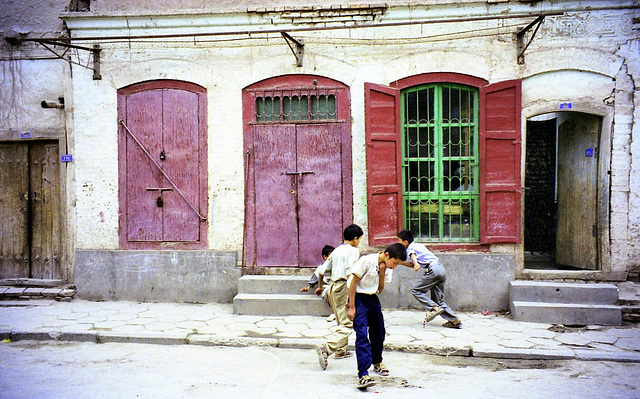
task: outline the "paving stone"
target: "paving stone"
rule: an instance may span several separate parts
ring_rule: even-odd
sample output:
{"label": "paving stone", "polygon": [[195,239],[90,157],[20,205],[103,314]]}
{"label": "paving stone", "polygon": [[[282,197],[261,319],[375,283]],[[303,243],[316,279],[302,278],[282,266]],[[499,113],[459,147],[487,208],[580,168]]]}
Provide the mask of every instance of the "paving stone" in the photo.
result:
{"label": "paving stone", "polygon": [[199,321],[187,320],[189,321],[185,321],[177,323],[176,322],[176,327],[183,329],[192,330],[196,330],[205,326],[206,325],[203,321]]}
{"label": "paving stone", "polygon": [[584,346],[588,345],[591,341],[580,334],[572,333],[566,334],[560,334],[556,339],[560,342],[567,345],[580,346]]}
{"label": "paving stone", "polygon": [[18,297],[22,295],[23,295],[25,288],[12,287],[8,287],[4,292],[3,295],[7,297]]}
{"label": "paving stone", "polygon": [[609,344],[614,344],[618,339],[618,337],[609,334],[605,332],[599,331],[587,331],[583,333],[583,337],[588,338],[593,344],[593,342]]}
{"label": "paving stone", "polygon": [[620,338],[615,344],[615,346],[619,348],[637,351],[640,351],[640,337],[636,337],[638,338]]}
{"label": "paving stone", "polygon": [[507,348],[523,348],[528,349],[532,348],[536,345],[535,344],[526,340],[522,339],[504,339],[506,340],[501,340],[499,341],[499,345],[504,347]]}
{"label": "paving stone", "polygon": [[256,323],[255,322],[256,326],[263,328],[279,328],[287,325],[286,324],[285,321],[280,319],[272,320],[274,319],[265,319],[267,320],[262,320]]}
{"label": "paving stone", "polygon": [[324,337],[328,334],[326,330],[312,329],[307,329],[309,330],[301,331],[300,334],[301,335],[305,337],[313,337],[315,338]]}
{"label": "paving stone", "polygon": [[390,343],[408,343],[414,341],[415,339],[413,336],[409,335],[394,334],[394,335],[387,336],[385,339],[385,344]]}
{"label": "paving stone", "polygon": [[522,332],[505,331],[501,331],[496,334],[496,337],[507,340],[519,340],[524,339],[528,336]]}
{"label": "paving stone", "polygon": [[44,288],[31,287],[24,289],[24,295],[32,296],[42,296],[42,291],[43,293]]}

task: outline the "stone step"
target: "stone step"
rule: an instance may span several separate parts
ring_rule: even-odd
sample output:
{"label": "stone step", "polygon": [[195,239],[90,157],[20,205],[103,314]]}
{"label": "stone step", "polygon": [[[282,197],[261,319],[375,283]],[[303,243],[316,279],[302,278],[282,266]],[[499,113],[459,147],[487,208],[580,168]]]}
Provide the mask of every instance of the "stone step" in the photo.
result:
{"label": "stone step", "polygon": [[74,286],[50,287],[36,287],[14,286],[0,286],[0,300],[17,300],[40,299],[55,299],[61,301],[69,301],[76,295],[76,290]]}
{"label": "stone step", "polygon": [[582,304],[512,301],[511,304],[511,312],[515,320],[522,321],[541,323],[572,325],[622,325],[622,314],[621,307],[613,305],[593,304]]}
{"label": "stone step", "polygon": [[618,286],[611,284],[588,283],[580,284],[562,283],[535,281],[519,281],[510,281],[510,301],[531,302],[560,303],[577,304],[616,304],[618,301]]}
{"label": "stone step", "polygon": [[312,294],[261,294],[239,293],[233,300],[233,306],[234,314],[243,315],[253,315],[274,316],[297,315],[328,316],[331,312],[329,305],[321,298]]}
{"label": "stone step", "polygon": [[241,277],[238,281],[238,292],[249,294],[299,294],[301,288],[305,287],[314,270],[310,270],[308,276],[280,275],[246,275]]}

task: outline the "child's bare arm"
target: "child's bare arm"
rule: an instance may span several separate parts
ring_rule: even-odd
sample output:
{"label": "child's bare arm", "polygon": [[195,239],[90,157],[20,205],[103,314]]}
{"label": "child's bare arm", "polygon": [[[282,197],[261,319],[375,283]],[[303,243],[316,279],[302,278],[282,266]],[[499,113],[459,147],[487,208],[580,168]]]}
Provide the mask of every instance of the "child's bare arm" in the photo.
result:
{"label": "child's bare arm", "polygon": [[347,315],[349,320],[353,321],[355,317],[356,312],[355,305],[355,300],[356,288],[361,278],[354,274],[352,274],[352,279],[350,287],[349,285],[348,301],[346,305],[348,309]]}
{"label": "child's bare arm", "polygon": [[420,268],[420,266],[417,261],[417,257],[415,253],[411,253],[411,258],[412,264],[414,271],[418,271]]}
{"label": "child's bare arm", "polygon": [[382,262],[379,266],[379,280],[378,291],[376,292],[380,293],[384,290],[385,280],[386,268],[386,264]]}

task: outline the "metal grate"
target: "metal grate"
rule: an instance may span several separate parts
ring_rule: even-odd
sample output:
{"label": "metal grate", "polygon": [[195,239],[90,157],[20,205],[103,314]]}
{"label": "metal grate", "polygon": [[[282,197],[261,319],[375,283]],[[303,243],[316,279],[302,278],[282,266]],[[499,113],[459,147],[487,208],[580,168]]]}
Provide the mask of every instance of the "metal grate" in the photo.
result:
{"label": "metal grate", "polygon": [[405,225],[418,237],[433,241],[458,241],[462,242],[477,241],[479,236],[479,215],[478,202],[479,196],[476,181],[477,172],[478,94],[475,88],[450,84],[430,84],[407,89],[402,92],[403,160],[403,196],[405,204]]}
{"label": "metal grate", "polygon": [[308,90],[273,90],[256,93],[255,106],[255,121],[265,123],[287,123],[303,121],[324,121],[337,120],[338,113],[335,92],[330,89],[325,90],[321,89],[310,89]]}

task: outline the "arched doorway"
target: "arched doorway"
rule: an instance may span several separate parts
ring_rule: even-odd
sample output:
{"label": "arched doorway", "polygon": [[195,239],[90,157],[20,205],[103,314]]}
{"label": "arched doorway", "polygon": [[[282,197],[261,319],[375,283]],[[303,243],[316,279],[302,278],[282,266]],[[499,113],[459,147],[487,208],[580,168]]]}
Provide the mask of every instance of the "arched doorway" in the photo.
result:
{"label": "arched doorway", "polygon": [[600,181],[599,173],[601,117],[579,112],[547,113],[527,120],[526,146],[524,234],[525,268],[532,269],[598,270],[600,265],[599,241],[600,235],[598,224],[600,210],[598,204]]}
{"label": "arched doorway", "polygon": [[321,248],[327,244],[337,246],[342,240],[342,228],[352,222],[350,106],[348,86],[330,79],[311,75],[288,75],[265,80],[243,89],[245,172],[245,230],[244,263],[250,266],[291,266],[312,267],[321,262]]}

